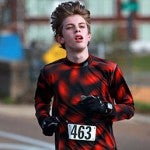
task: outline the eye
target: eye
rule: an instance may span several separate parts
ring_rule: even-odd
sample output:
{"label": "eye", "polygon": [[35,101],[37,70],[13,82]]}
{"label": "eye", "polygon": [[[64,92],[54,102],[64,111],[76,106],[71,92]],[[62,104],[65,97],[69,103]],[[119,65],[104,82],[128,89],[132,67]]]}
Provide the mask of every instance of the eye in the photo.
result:
{"label": "eye", "polygon": [[85,28],[87,26],[84,24],[80,24],[79,28],[80,27],[81,28]]}
{"label": "eye", "polygon": [[66,29],[69,30],[73,28],[73,26],[72,25],[68,25],[67,27],[66,25]]}
{"label": "eye", "polygon": [[85,28],[85,26],[83,25],[81,25],[80,28]]}

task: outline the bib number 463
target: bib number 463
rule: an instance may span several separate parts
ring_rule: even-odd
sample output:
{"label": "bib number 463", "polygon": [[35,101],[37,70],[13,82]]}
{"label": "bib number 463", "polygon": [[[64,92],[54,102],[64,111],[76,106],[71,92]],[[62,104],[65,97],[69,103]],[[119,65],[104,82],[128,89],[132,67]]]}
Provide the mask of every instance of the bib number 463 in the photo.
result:
{"label": "bib number 463", "polygon": [[84,125],[72,124],[68,124],[68,131],[69,139],[78,140],[94,141],[95,141],[96,131],[96,126]]}

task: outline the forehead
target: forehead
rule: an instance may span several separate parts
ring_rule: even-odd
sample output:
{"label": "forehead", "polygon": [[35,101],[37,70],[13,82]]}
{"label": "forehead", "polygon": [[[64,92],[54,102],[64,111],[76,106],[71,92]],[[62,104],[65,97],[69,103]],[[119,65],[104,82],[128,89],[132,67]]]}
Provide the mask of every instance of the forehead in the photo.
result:
{"label": "forehead", "polygon": [[64,26],[70,24],[74,24],[85,23],[86,25],[86,22],[84,18],[82,16],[78,15],[74,15],[70,16],[64,19],[64,20],[62,24]]}

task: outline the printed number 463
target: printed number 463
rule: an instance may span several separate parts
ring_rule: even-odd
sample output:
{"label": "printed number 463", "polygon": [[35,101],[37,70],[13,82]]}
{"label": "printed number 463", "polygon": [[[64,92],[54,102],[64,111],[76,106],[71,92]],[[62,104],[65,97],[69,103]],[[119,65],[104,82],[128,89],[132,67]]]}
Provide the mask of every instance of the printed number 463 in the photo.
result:
{"label": "printed number 463", "polygon": [[84,126],[80,125],[78,128],[77,125],[74,125],[71,131],[71,135],[72,135],[74,139],[79,138],[79,139],[83,139],[83,138],[87,139],[87,140],[91,138],[91,127],[89,126]]}
{"label": "printed number 463", "polygon": [[96,126],[85,125],[73,124],[68,124],[68,129],[69,139],[78,140],[94,141],[95,141],[96,133]]}

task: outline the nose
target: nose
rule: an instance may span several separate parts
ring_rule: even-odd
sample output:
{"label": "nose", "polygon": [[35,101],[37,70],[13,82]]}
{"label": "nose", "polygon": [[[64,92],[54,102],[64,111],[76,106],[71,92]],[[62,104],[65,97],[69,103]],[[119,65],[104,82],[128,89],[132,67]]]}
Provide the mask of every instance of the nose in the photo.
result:
{"label": "nose", "polygon": [[75,28],[75,33],[80,32],[80,29],[77,25]]}

